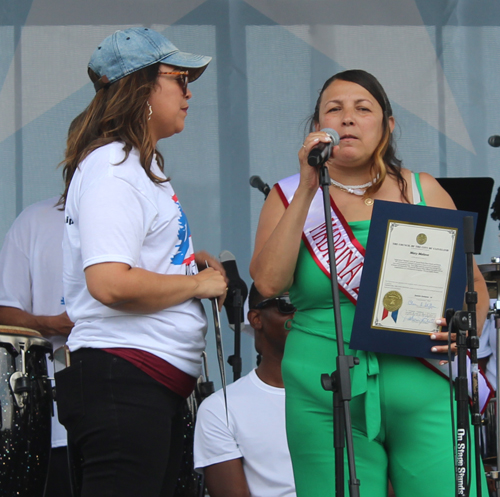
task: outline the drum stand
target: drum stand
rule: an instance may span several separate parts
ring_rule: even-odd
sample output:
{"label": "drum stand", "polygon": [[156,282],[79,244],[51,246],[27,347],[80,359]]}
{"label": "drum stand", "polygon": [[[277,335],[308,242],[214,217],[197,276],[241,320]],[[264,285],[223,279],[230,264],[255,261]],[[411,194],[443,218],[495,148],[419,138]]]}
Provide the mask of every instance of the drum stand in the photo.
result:
{"label": "drum stand", "polygon": [[[495,387],[496,391],[496,395],[495,399],[496,405],[495,413],[496,429],[496,470],[491,470],[486,476],[495,481],[495,493],[496,497],[500,497],[500,433],[499,429],[500,423],[499,393],[500,389],[500,365],[499,361],[500,353],[500,301],[496,299],[494,316],[495,314],[496,342],[496,383]],[[497,291],[500,290],[498,280],[497,282]]]}
{"label": "drum stand", "polygon": [[495,482],[495,496],[500,497],[500,408],[499,404],[500,380],[500,364],[499,360],[500,356],[500,257],[492,257],[492,264],[483,264],[478,266],[485,279],[491,296],[494,291],[496,300],[494,314],[495,318],[496,338],[496,377],[495,416],[496,429],[495,431],[496,453],[495,462],[497,468],[486,473],[487,477]]}
{"label": "drum stand", "polygon": [[[486,473],[486,476],[495,483],[495,496],[500,497],[500,432],[498,429],[500,421],[499,396],[500,386],[500,364],[498,360],[500,352],[500,301],[496,300],[494,313],[496,333],[497,342],[496,340],[496,383],[495,387],[496,391],[495,402],[495,427],[496,425],[495,436],[496,447],[495,466],[497,468]],[[488,419],[488,423],[494,420]]]}
{"label": "drum stand", "polygon": [[[499,432],[500,420],[499,395],[500,387],[500,366],[499,362],[500,352],[500,303],[498,299],[495,305],[495,324],[497,341],[496,342],[496,409],[495,413],[496,419],[496,470],[488,472],[487,476],[495,482],[495,493],[496,497],[500,497],[500,430]],[[498,282],[497,280],[497,290],[498,288]]]}

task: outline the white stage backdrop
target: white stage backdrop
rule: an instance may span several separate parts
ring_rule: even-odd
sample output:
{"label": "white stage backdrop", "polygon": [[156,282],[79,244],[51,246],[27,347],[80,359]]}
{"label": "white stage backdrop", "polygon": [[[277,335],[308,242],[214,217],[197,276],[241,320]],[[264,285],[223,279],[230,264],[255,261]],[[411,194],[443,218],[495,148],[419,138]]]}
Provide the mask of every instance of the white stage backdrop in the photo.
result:
{"label": "white stage backdrop", "polygon": [[[99,41],[116,30],[142,24],[162,32],[183,50],[215,57],[203,77],[191,86],[193,94],[185,132],[160,144],[166,160],[166,169],[188,215],[196,247],[218,254],[226,248],[235,254],[241,275],[250,284],[248,266],[263,195],[249,186],[249,177],[258,174],[269,184],[298,170],[296,155],[304,136],[304,127],[324,80],[341,69],[362,68],[375,74],[387,90],[396,116],[399,155],[409,169],[428,172],[438,177],[493,177],[496,194],[500,150],[488,146],[488,136],[500,133],[500,26],[500,2],[491,0],[459,0],[349,0],[84,0],[0,0],[0,169],[0,242],[19,211],[34,202],[62,192],[61,170],[55,167],[62,160],[68,124],[91,100],[94,91],[86,73],[87,61]],[[489,218],[479,264],[500,255],[497,223]],[[247,335],[243,341],[243,368],[245,373],[256,364],[252,340]],[[208,350],[213,380],[217,374],[212,330]],[[233,350],[233,333],[224,326],[226,356]]]}

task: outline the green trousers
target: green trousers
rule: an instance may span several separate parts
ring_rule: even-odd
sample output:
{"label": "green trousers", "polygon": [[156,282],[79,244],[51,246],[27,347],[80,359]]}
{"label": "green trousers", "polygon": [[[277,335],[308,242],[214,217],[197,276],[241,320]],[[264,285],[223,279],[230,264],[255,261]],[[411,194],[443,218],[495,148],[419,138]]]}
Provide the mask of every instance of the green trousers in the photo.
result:
{"label": "green trousers", "polygon": [[[373,410],[380,409],[380,432],[374,440],[369,440],[366,434],[366,419],[379,413],[365,412],[365,393],[354,397],[350,404],[351,409],[357,477],[360,481],[360,497],[387,497],[389,477],[397,497],[455,497],[455,476],[450,399],[449,382],[430,370],[414,358],[381,354],[377,354],[379,365],[377,406]],[[322,373],[330,373],[335,369],[336,341],[291,329],[288,339],[282,367],[286,393],[287,437],[291,454],[298,497],[327,497],[335,495],[335,474],[333,440],[333,420],[332,393],[323,390],[319,379]],[[471,496],[476,496],[474,463],[471,470],[472,481]],[[487,497],[486,478],[482,470],[482,496]],[[347,484],[349,478],[348,467],[345,461],[346,496],[349,496]],[[345,353],[353,353],[347,348]]]}

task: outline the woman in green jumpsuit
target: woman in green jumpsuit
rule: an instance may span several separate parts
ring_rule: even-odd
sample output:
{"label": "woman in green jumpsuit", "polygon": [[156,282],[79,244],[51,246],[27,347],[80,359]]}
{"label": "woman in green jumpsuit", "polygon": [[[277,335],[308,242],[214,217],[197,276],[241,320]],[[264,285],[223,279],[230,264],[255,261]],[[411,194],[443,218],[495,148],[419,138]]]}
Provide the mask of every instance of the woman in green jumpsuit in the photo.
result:
{"label": "woman in green jumpsuit", "polygon": [[[332,183],[330,191],[334,211],[345,227],[345,235],[340,244],[351,241],[353,254],[363,257],[367,239],[374,199],[455,209],[452,200],[433,177],[425,173],[415,175],[403,168],[395,155],[392,137],[395,122],[390,104],[380,83],[370,74],[360,69],[337,74],[328,80],[321,91],[311,122],[311,130],[299,152],[300,173],[279,183],[271,192],[261,214],[250,272],[260,292],[267,298],[289,289],[291,299],[297,309],[287,343],[282,367],[287,399],[287,434],[294,470],[298,497],[327,497],[335,495],[332,394],[321,389],[320,375],[334,371],[337,350],[328,267],[317,256],[321,249],[307,233],[314,232],[313,200],[318,191],[318,173],[306,163],[309,152],[320,143],[328,143],[330,137],[321,129],[332,128],[338,132],[341,139],[327,162]],[[352,395],[351,408],[356,468],[361,497],[387,497],[388,478],[392,483],[397,497],[455,496],[455,484],[453,443],[448,382],[415,358],[403,356],[347,350],[359,358],[360,364],[352,370]],[[348,348],[354,318],[356,283],[348,279],[341,281],[341,314],[345,343]],[[478,298],[478,329],[482,329],[488,306],[488,297],[484,281],[476,265],[474,273]],[[448,333],[432,334],[429,345],[433,352],[445,352],[447,347],[433,346],[432,339],[445,340]],[[483,477],[483,495],[488,495]]]}

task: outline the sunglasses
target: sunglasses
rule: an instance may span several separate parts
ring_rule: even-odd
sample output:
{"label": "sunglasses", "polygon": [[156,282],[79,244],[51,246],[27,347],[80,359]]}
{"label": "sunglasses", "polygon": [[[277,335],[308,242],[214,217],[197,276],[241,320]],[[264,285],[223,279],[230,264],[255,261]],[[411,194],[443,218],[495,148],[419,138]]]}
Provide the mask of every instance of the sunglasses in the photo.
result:
{"label": "sunglasses", "polygon": [[187,71],[170,71],[166,72],[160,71],[159,70],[158,75],[167,75],[176,76],[176,78],[175,78],[179,84],[183,92],[183,96],[187,94],[188,83],[189,81],[189,72]]}
{"label": "sunglasses", "polygon": [[265,299],[256,305],[254,309],[261,309],[269,305],[274,304],[277,306],[279,312],[283,314],[292,314],[296,312],[296,307],[292,304],[288,295],[283,295],[273,298]]}

